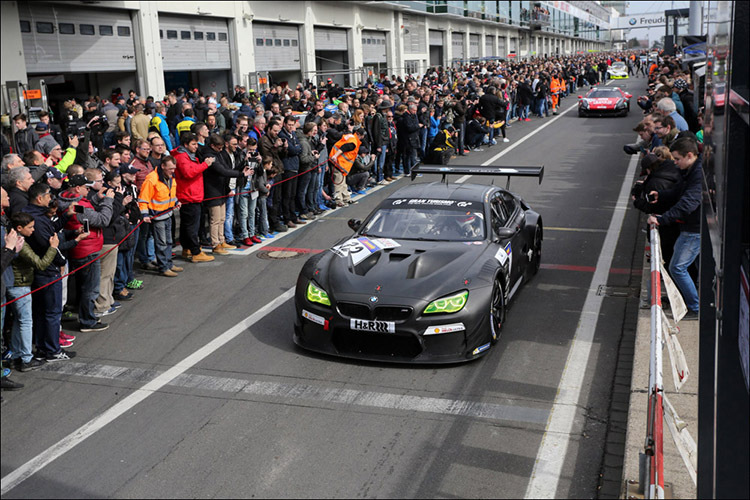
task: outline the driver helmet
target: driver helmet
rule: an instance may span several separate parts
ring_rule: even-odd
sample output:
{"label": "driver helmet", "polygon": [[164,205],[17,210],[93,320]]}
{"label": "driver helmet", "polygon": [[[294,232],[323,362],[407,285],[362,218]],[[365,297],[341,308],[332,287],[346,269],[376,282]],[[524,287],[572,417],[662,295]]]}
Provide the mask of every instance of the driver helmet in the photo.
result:
{"label": "driver helmet", "polygon": [[456,221],[460,228],[467,234],[474,234],[478,226],[478,219],[473,213],[467,212],[466,214],[458,216],[456,219]]}

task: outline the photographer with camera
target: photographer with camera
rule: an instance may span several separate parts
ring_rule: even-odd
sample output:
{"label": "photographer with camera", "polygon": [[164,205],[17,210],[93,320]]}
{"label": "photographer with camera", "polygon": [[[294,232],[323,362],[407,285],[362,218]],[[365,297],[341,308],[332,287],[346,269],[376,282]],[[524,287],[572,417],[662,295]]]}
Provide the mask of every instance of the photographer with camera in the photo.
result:
{"label": "photographer with camera", "polygon": [[77,203],[76,214],[67,221],[65,228],[71,230],[78,230],[83,226],[83,231],[91,234],[70,251],[70,269],[82,268],[75,275],[78,304],[78,318],[80,332],[95,332],[107,329],[108,325],[101,322],[95,312],[95,301],[99,295],[101,275],[101,261],[97,259],[104,243],[103,229],[108,226],[113,215],[113,203],[116,191],[108,189],[103,186],[103,173],[97,169],[87,169],[83,175],[73,175],[68,180],[68,189],[60,194],[60,202]]}

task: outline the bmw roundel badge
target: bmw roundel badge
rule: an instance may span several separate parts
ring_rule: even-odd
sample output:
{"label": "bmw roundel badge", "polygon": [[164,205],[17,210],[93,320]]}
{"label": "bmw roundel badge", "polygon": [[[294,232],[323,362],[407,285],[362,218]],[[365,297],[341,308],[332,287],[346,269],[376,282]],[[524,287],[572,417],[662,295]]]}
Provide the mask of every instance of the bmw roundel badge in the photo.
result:
{"label": "bmw roundel badge", "polygon": [[371,303],[376,303],[378,301],[378,297],[376,296],[371,296],[369,299]]}

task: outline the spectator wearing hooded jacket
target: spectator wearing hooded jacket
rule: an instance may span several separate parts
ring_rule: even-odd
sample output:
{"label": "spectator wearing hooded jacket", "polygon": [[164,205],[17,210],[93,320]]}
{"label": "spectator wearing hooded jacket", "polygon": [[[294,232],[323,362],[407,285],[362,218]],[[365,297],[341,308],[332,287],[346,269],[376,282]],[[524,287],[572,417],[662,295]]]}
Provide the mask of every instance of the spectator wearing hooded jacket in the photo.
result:
{"label": "spectator wearing hooded jacket", "polygon": [[198,233],[201,216],[201,204],[204,198],[203,172],[216,161],[214,157],[208,157],[203,162],[199,161],[197,156],[198,146],[198,137],[192,133],[184,133],[180,139],[181,145],[171,152],[177,163],[175,174],[177,198],[181,205],[180,215],[181,217],[180,242],[183,248],[182,257],[195,263],[213,261],[214,257],[205,254],[201,249]]}
{"label": "spectator wearing hooded jacket", "polygon": [[[61,280],[60,269],[67,262],[59,252],[49,266],[43,270],[35,270],[31,289],[40,289],[32,295],[33,336],[36,344],[38,357],[42,357],[48,361],[60,361],[67,360],[75,356],[75,352],[66,351],[60,347],[60,325],[63,303],[63,284]],[[51,197],[49,186],[39,183],[30,188],[30,203],[23,210],[35,219],[34,233],[26,240],[39,259],[46,255],[50,245],[50,238],[63,229],[73,214],[77,203],[71,203],[60,214],[56,220],[51,219],[48,214]],[[88,237],[88,233],[82,233],[82,239]],[[85,181],[83,176],[78,176]]]}
{"label": "spectator wearing hooded jacket", "polygon": [[48,155],[50,151],[57,146],[63,146],[57,142],[50,132],[48,124],[40,121],[35,125],[35,131],[38,136],[38,139],[35,145],[34,149],[43,153]]}
{"label": "spectator wearing hooded jacket", "polygon": [[155,103],[154,114],[150,122],[149,129],[158,132],[162,139],[163,139],[168,150],[172,150],[172,143],[170,137],[170,131],[165,113],[164,104],[160,102]]}

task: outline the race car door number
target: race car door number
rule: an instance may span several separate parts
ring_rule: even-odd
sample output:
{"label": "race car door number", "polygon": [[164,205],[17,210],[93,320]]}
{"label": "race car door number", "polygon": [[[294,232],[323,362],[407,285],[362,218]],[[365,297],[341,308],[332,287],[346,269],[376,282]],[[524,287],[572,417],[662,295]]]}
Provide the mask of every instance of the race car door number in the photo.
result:
{"label": "race car door number", "polygon": [[395,322],[381,321],[370,320],[350,319],[350,328],[353,330],[386,333],[395,333]]}

